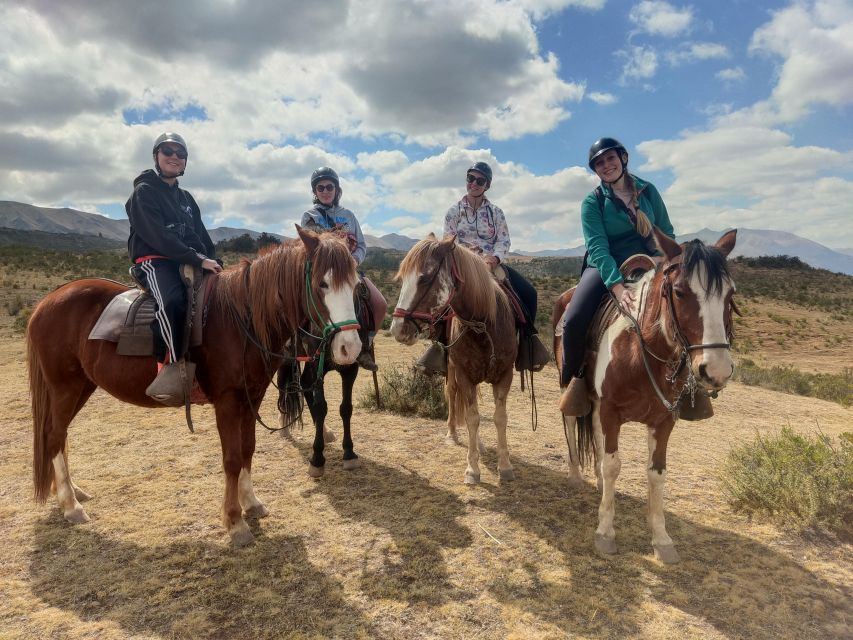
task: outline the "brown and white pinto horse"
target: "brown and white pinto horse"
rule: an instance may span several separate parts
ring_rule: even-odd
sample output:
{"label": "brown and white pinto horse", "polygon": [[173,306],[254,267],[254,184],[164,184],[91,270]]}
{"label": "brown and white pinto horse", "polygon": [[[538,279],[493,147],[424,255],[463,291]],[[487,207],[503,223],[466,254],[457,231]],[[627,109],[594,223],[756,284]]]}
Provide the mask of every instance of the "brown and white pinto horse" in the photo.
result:
{"label": "brown and white pinto horse", "polygon": [[[616,553],[614,522],[615,485],[621,465],[617,444],[621,425],[632,420],[648,426],[648,519],[652,532],[652,544],[657,558],[665,563],[679,562],[678,552],[666,530],[663,506],[667,443],[677,417],[677,407],[680,396],[703,391],[715,394],[726,385],[734,370],[730,349],[731,319],[735,286],[726,266],[726,258],[735,246],[736,229],[724,234],[714,246],[707,246],[698,240],[679,245],[655,228],[655,237],[665,257],[657,269],[649,272],[631,287],[635,294],[635,303],[630,311],[637,324],[622,314],[604,331],[596,354],[588,354],[587,369],[593,409],[591,415],[580,419],[568,418],[571,430],[579,428],[578,438],[568,437],[570,449],[570,479],[580,480],[580,456],[588,457],[591,440],[594,451],[596,473],[602,494],[595,540],[596,550],[608,554]],[[563,294],[556,304],[552,318],[555,329],[570,298],[570,291]],[[559,367],[562,351],[554,340]]]}
{"label": "brown and white pinto horse", "polygon": [[391,326],[392,335],[400,342],[410,345],[415,343],[423,325],[430,329],[449,317],[453,318],[449,338],[448,377],[445,391],[448,403],[448,439],[455,440],[457,421],[464,420],[468,431],[468,451],[465,484],[475,484],[480,481],[479,454],[482,448],[478,433],[480,418],[477,399],[477,385],[484,381],[492,385],[495,406],[494,419],[497,430],[498,468],[500,480],[511,480],[515,476],[509,458],[506,436],[507,415],[506,402],[513,377],[517,346],[515,319],[508,300],[483,260],[467,248],[456,243],[455,236],[439,241],[431,234],[411,249],[401,263],[397,277],[401,282],[401,291]]}
{"label": "brown and white pinto horse", "polygon": [[[298,229],[301,240],[294,240],[252,262],[247,260],[219,275],[212,294],[202,345],[190,351],[200,386],[214,406],[225,470],[224,524],[235,546],[248,545],[254,538],[243,516],[264,517],[270,512],[254,494],[251,477],[252,458],[255,448],[255,413],[283,356],[282,351],[312,308],[332,327],[332,353],[337,362],[352,363],[361,349],[357,331],[340,332],[337,328],[354,322],[353,293],[357,274],[347,246],[338,237]],[[109,280],[87,279],[65,284],[42,299],[30,318],[27,333],[29,373],[34,427],[33,477],[36,500],[45,501],[53,485],[66,520],[79,524],[90,519],[79,502],[90,497],[73,483],[69,471],[66,442],[68,426],[98,386],[124,402],[151,408],[163,406],[145,395],[145,390],[157,373],[154,358],[118,356],[115,342],[86,339],[108,302],[127,287]]]}

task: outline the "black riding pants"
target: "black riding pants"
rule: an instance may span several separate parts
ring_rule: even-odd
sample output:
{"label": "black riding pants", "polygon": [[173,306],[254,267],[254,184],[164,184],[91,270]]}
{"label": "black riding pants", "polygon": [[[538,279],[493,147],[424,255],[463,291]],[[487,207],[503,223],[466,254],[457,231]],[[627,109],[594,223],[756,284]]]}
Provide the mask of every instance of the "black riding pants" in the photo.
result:
{"label": "black riding pants", "polygon": [[152,293],[156,302],[155,319],[152,325],[155,335],[159,332],[162,342],[155,339],[155,355],[160,362],[164,362],[167,352],[171,362],[176,362],[183,354],[183,337],[187,306],[185,285],[179,273],[179,264],[167,259],[150,259],[136,265],[135,274],[143,273],[144,283]]}
{"label": "black riding pants", "polygon": [[583,272],[574,294],[561,320],[563,331],[562,341],[563,353],[563,364],[561,372],[561,382],[566,385],[571,378],[579,375],[582,369],[588,328],[595,313],[602,299],[608,292],[597,269],[593,267],[587,267]]}
{"label": "black riding pants", "polygon": [[505,270],[511,286],[520,299],[527,321],[524,331],[529,334],[537,332],[535,325],[538,303],[538,295],[536,289],[518,272],[504,263],[500,264]]}

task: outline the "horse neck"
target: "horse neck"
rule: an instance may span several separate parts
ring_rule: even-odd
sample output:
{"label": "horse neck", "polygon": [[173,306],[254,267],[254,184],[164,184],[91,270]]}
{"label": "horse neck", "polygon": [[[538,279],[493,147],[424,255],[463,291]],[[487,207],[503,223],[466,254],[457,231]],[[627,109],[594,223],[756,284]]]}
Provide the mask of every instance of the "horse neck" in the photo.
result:
{"label": "horse neck", "polygon": [[[507,304],[505,298],[484,263],[480,265],[480,258],[459,254],[463,250],[457,249],[458,256],[452,256],[448,263],[452,285],[455,289],[451,303],[452,308],[458,316],[467,320],[484,321],[488,324],[495,324],[500,314],[501,303]],[[454,269],[458,270],[457,274],[452,273]],[[484,290],[483,287],[492,287]]]}
{"label": "horse neck", "polygon": [[649,278],[639,281],[637,290],[639,294],[645,285],[638,315],[643,338],[647,345],[661,355],[674,351],[678,346],[673,333],[668,309],[663,297],[664,273],[659,270]]}

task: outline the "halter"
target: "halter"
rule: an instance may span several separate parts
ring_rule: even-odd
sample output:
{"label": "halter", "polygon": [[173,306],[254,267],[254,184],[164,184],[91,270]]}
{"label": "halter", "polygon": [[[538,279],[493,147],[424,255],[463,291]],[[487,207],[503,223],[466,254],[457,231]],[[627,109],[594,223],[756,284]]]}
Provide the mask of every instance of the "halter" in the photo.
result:
{"label": "halter", "polygon": [[321,335],[317,336],[307,331],[299,329],[304,333],[321,341],[313,356],[297,357],[301,361],[306,361],[318,359],[318,377],[322,377],[324,371],[326,347],[337,334],[342,331],[360,330],[360,325],[356,319],[348,319],[337,323],[330,320],[325,322],[314,300],[313,289],[311,282],[312,278],[312,264],[311,260],[306,260],[304,269],[305,275],[306,306],[308,318],[311,325],[321,328]]}
{"label": "halter", "polygon": [[[435,314],[396,307],[391,316],[414,322],[418,332],[422,331],[418,320],[427,322],[431,332],[440,321],[445,320],[453,311],[451,305],[453,299],[458,289],[458,285],[463,284],[464,280],[458,270],[455,258],[451,255],[451,273],[452,285],[450,294],[445,304]],[[415,310],[430,291],[444,264],[449,254],[445,254],[442,260],[430,276],[429,280],[421,295],[412,306]]]}
{"label": "halter", "polygon": [[[668,411],[673,412],[677,409],[682,397],[688,392],[693,405],[695,393],[699,392],[714,397],[718,396],[716,391],[706,392],[699,385],[693,366],[692,360],[689,356],[690,351],[701,349],[715,349],[720,348],[731,349],[730,342],[690,344],[684,336],[675,308],[670,277],[673,271],[680,267],[684,256],[679,254],[663,266],[663,282],[661,286],[661,296],[667,303],[673,322],[674,333],[681,350],[676,353],[677,360],[669,359],[665,360],[654,354],[649,348],[642,335],[641,328],[634,317],[629,313],[625,312],[617,302],[616,306],[619,311],[629,319],[640,342],[643,361],[649,380],[659,399]],[[684,385],[672,404],[667,400],[655,379],[648,361],[648,354],[663,364],[673,363],[674,368],[671,374],[666,376],[666,380],[674,385],[683,368],[687,366],[688,371]]]}

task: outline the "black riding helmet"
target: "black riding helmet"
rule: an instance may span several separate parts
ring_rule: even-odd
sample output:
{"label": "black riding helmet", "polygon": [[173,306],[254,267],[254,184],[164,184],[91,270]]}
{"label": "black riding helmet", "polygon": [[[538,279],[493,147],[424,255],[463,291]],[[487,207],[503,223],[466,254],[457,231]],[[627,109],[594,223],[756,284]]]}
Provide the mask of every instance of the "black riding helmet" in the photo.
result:
{"label": "black riding helmet", "polygon": [[[158,136],[154,143],[152,153],[156,170],[159,176],[163,176],[157,160],[157,155],[159,147],[166,142],[170,142],[179,145],[188,154],[188,147],[186,142],[182,136],[176,133],[169,132],[165,132]],[[184,175],[184,171],[181,171],[180,175]]]}
{"label": "black riding helmet", "polygon": [[[588,163],[589,168],[594,171],[593,165],[596,158],[610,150],[616,150],[620,155],[620,159],[622,159],[622,153],[628,154],[623,144],[614,138],[608,137],[602,137],[594,142],[590,148],[589,152]],[[625,163],[623,159],[622,163],[624,171]]]}
{"label": "black riding helmet", "polygon": [[314,170],[311,176],[311,187],[313,191],[317,183],[324,179],[332,181],[338,189],[340,186],[338,174],[331,168],[327,166],[323,166]]}
{"label": "black riding helmet", "polygon": [[472,166],[468,168],[467,172],[474,171],[481,173],[486,179],[489,186],[492,180],[492,169],[487,163],[483,162],[475,162]]}

